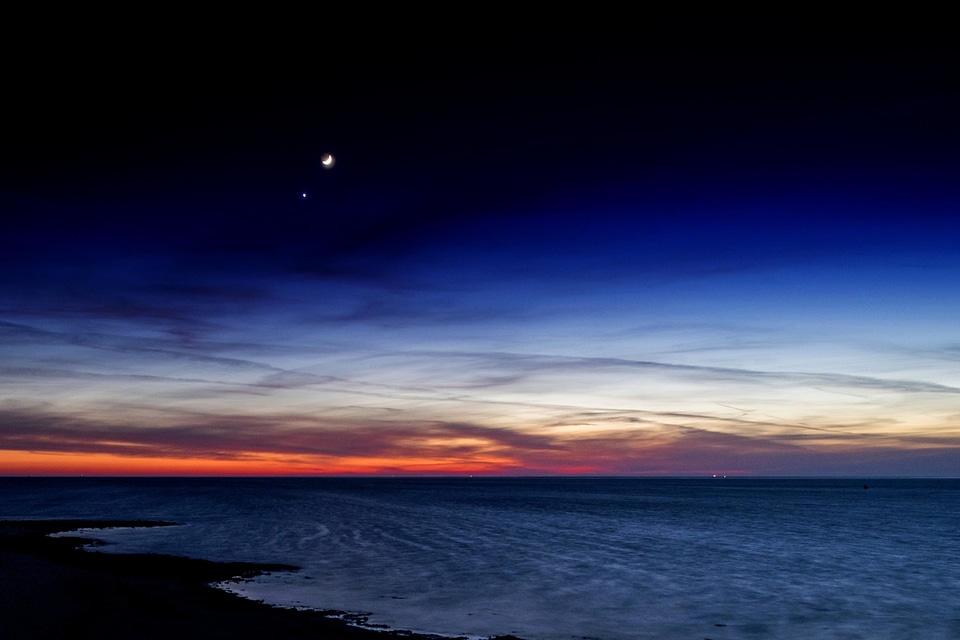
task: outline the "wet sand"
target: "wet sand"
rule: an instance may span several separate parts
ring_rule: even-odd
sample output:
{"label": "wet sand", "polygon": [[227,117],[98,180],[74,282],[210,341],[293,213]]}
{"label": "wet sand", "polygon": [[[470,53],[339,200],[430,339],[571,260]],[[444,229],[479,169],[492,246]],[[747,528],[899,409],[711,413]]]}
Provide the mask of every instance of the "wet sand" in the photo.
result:
{"label": "wet sand", "polygon": [[0,521],[0,637],[13,639],[42,638],[151,639],[155,638],[208,639],[283,638],[287,639],[384,640],[400,637],[423,640],[429,637],[397,631],[375,631],[350,626],[323,613],[271,607],[210,587],[210,583],[256,575],[265,572],[297,569],[289,566],[242,563],[224,563],[154,554],[102,554],[79,549],[95,541],[80,534],[67,537],[48,537],[48,533],[114,526],[161,526],[172,523],[73,520],[69,521]]}

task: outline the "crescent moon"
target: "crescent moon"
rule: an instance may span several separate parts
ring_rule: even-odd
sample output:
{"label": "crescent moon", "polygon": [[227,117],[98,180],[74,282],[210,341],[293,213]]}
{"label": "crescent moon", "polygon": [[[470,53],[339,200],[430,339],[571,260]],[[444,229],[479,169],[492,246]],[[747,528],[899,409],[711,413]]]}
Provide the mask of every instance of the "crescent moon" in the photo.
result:
{"label": "crescent moon", "polygon": [[329,153],[326,153],[321,156],[321,163],[324,168],[329,169],[333,167],[335,163],[335,159],[333,155]]}

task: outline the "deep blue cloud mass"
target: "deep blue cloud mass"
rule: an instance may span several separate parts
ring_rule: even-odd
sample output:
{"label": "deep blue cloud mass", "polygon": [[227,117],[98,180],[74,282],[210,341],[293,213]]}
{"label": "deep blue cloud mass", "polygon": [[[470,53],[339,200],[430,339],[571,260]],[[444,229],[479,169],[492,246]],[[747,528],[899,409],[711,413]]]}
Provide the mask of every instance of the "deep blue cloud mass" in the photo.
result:
{"label": "deep blue cloud mass", "polygon": [[[955,475],[960,471],[956,317],[960,317],[959,76],[954,51],[940,41],[784,33],[712,33],[682,26],[638,39],[597,32],[587,45],[514,33],[496,42],[435,38],[405,49],[406,38],[376,34],[343,42],[339,58],[305,47],[266,55],[240,40],[224,44],[223,55],[180,63],[145,45],[136,78],[123,73],[108,53],[82,54],[12,78],[10,127],[2,153],[0,272],[0,473],[74,471],[156,472],[145,460],[193,461],[179,472],[366,472],[888,474]],[[321,156],[336,154],[336,168],[323,170]]]}

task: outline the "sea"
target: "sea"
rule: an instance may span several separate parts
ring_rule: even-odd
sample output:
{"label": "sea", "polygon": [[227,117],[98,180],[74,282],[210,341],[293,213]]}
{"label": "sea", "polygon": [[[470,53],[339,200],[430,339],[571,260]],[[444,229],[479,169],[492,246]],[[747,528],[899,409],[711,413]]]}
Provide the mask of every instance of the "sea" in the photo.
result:
{"label": "sea", "polygon": [[291,564],[300,567],[222,586],[241,595],[276,605],[336,611],[356,624],[470,639],[510,634],[529,640],[747,639],[960,639],[960,479],[579,478],[377,478],[0,478],[0,519],[102,518],[167,520],[177,527],[98,530],[92,535],[106,542],[95,553],[155,552],[216,560]]}

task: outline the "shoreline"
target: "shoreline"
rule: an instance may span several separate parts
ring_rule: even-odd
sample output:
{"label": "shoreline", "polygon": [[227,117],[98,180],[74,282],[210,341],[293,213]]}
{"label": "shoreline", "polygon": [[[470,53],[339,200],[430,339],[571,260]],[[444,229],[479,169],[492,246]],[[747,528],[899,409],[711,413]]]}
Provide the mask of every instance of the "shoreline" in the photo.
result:
{"label": "shoreline", "polygon": [[[320,640],[386,640],[397,637],[412,640],[451,640],[444,636],[419,634],[401,630],[376,630],[359,627],[337,617],[345,612],[274,607],[214,586],[218,583],[241,580],[273,571],[293,571],[299,568],[290,565],[222,562],[158,554],[109,554],[86,551],[82,547],[99,543],[85,531],[74,535],[49,536],[83,529],[170,526],[176,523],[155,521],[85,520],[0,520],[0,618],[7,638],[69,637],[106,639],[135,637],[144,639],[177,637],[184,640],[220,638],[238,640],[271,637]],[[511,640],[512,636],[498,636],[499,640]]]}

